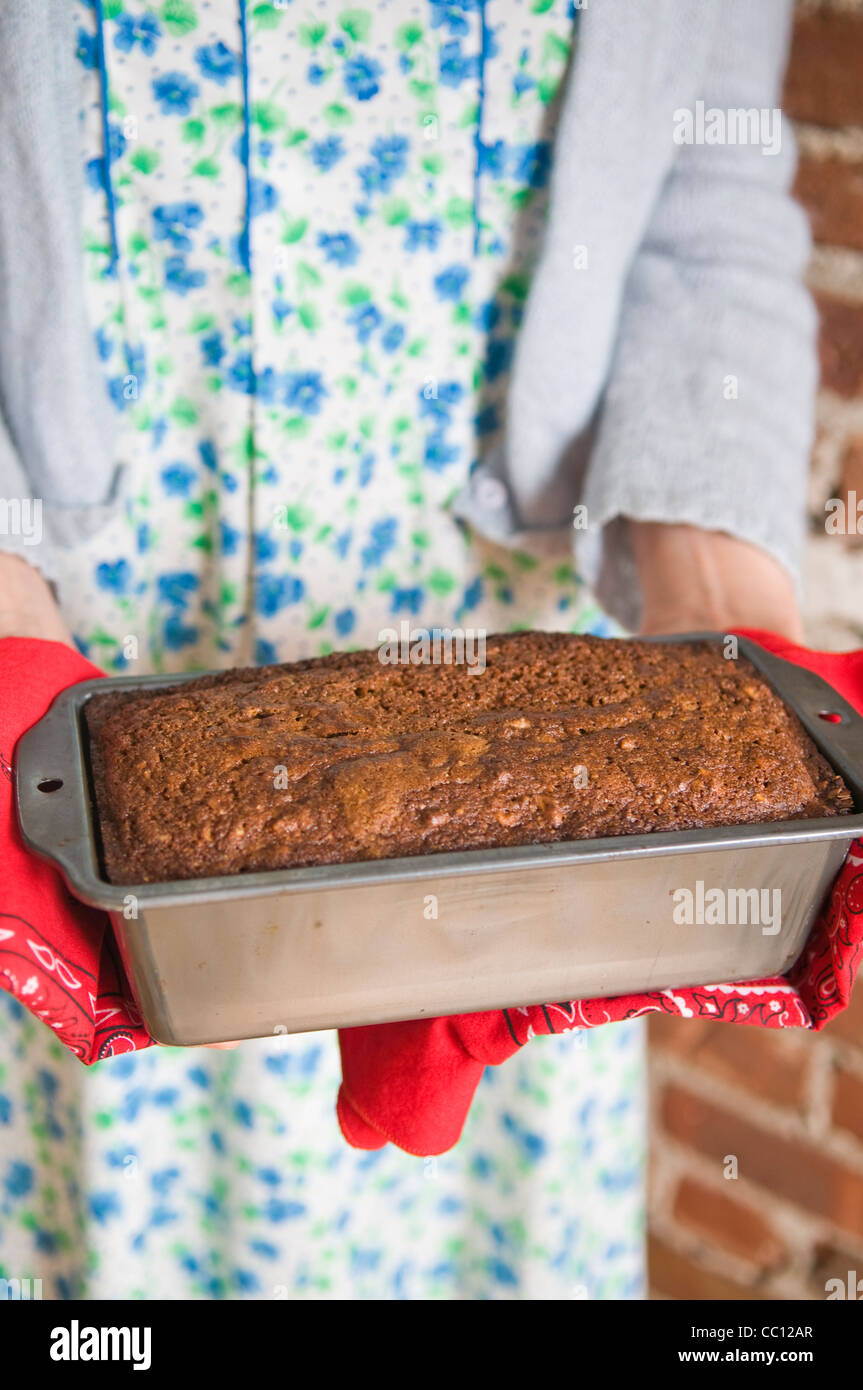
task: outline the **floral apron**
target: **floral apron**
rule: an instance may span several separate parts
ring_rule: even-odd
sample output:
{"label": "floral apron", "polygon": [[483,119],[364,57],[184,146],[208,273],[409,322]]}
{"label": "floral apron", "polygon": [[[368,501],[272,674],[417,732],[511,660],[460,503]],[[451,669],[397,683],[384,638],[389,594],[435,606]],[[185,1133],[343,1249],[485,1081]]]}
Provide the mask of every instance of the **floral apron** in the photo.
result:
{"label": "floral apron", "polygon": [[[468,532],[449,509],[477,457],[499,439],[513,344],[542,227],[558,92],[572,54],[576,13],[565,0],[384,0],[370,8],[298,1],[174,0],[152,5],[78,0],[88,293],[94,331],[119,422],[122,503],[92,539],[76,549],[59,591],[80,648],[107,671],[188,670],[297,658],[378,642],[381,630],[398,624],[612,631],[555,538],[504,551]],[[232,1053],[160,1048],[83,1070],[5,996],[0,1014],[5,1060],[0,1069],[0,1275],[41,1277],[46,1298],[628,1298],[642,1295],[643,1036],[640,1023],[532,1042],[518,1058],[486,1074],[459,1147],[438,1160],[349,1150],[333,1117],[339,1067],[334,1033],[247,1043]]]}

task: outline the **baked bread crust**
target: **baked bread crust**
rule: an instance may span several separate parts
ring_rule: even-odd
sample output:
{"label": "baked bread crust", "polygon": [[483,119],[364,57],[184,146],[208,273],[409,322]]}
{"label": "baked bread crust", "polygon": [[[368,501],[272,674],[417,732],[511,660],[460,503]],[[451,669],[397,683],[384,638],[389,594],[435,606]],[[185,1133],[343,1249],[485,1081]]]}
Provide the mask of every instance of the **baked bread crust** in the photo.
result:
{"label": "baked bread crust", "polygon": [[747,659],[728,660],[714,643],[662,644],[540,631],[488,637],[484,672],[461,665],[385,665],[374,651],[338,654],[288,665],[234,670],[164,690],[96,693],[86,704],[92,778],[106,875],[112,883],[135,884],[469,849],[838,815],[854,810],[850,793],[789,711]]}

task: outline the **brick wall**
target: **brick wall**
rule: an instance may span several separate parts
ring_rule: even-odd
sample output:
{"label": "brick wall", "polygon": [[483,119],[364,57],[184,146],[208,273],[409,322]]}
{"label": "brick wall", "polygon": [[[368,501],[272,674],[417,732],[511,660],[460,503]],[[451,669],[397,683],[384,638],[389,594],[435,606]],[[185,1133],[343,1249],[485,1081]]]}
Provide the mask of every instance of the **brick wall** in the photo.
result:
{"label": "brick wall", "polygon": [[810,215],[815,244],[809,278],[821,315],[820,355],[822,379],[810,493],[811,523],[807,558],[805,619],[810,643],[836,649],[863,646],[863,525],[860,535],[838,536],[825,534],[825,500],[854,494],[863,503],[863,3],[859,0],[835,0],[830,4],[811,4],[799,4],[785,94],[785,110],[794,120],[800,156],[796,192]]}
{"label": "brick wall", "polygon": [[[720,1300],[744,1298],[824,1299],[827,1279],[863,1278],[863,985],[858,985],[852,1007],[822,1034],[766,1034],[738,1026],[660,1018],[651,1021],[651,1092],[650,1257],[652,1297]],[[863,0],[799,3],[784,103],[794,122],[801,156],[795,192],[808,210],[816,243],[809,278],[821,312],[821,386],[811,485],[805,612],[807,639],[812,645],[835,649],[863,646],[863,536],[827,535],[824,502],[854,491],[863,503]],[[727,1177],[729,1155],[736,1157],[737,1177]]]}

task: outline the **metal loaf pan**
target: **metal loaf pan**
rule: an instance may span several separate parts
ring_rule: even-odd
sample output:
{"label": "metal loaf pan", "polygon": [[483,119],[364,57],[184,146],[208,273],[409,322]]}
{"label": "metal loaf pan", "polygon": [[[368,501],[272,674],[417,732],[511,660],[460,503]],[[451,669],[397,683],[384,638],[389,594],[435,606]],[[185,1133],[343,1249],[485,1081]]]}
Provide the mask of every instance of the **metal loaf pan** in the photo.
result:
{"label": "metal loaf pan", "polygon": [[[146,1025],[158,1042],[182,1045],[762,977],[784,972],[800,954],[815,915],[853,839],[863,834],[863,719],[826,682],[740,638],[739,647],[792,709],[854,795],[855,813],[849,816],[464,852],[134,886],[108,884],[102,876],[88,766],[84,705],[93,693],[107,688],[104,680],[87,681],[64,691],[17,746],[17,801],[22,834],[31,848],[57,865],[74,895],[108,912]],[[781,890],[781,924],[776,932],[757,924],[681,925],[673,921],[673,893],[684,887],[697,894],[699,881],[707,889]],[[193,678],[185,675],[112,679],[114,689],[162,689]],[[698,633],[659,641],[724,640],[719,633]],[[45,782],[63,784],[47,793],[38,788]]]}

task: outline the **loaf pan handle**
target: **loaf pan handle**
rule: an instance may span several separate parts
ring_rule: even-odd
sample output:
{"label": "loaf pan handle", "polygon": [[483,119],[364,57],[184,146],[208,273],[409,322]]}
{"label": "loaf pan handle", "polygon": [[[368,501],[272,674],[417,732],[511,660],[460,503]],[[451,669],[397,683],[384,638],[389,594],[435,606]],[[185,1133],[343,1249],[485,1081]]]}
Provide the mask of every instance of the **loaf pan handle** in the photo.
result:
{"label": "loaf pan handle", "polygon": [[796,714],[815,743],[847,783],[854,795],[857,810],[863,809],[863,716],[823,678],[805,668],[767,651],[748,639],[740,638],[740,650],[765,677]]}
{"label": "loaf pan handle", "polygon": [[95,850],[96,841],[92,824],[87,772],[82,748],[79,710],[89,693],[105,687],[102,678],[74,685],[59,693],[43,717],[19,739],[15,756],[15,786],[18,817],[23,839],[31,850],[57,864],[70,888],[85,901],[103,903],[106,885],[101,878]]}

